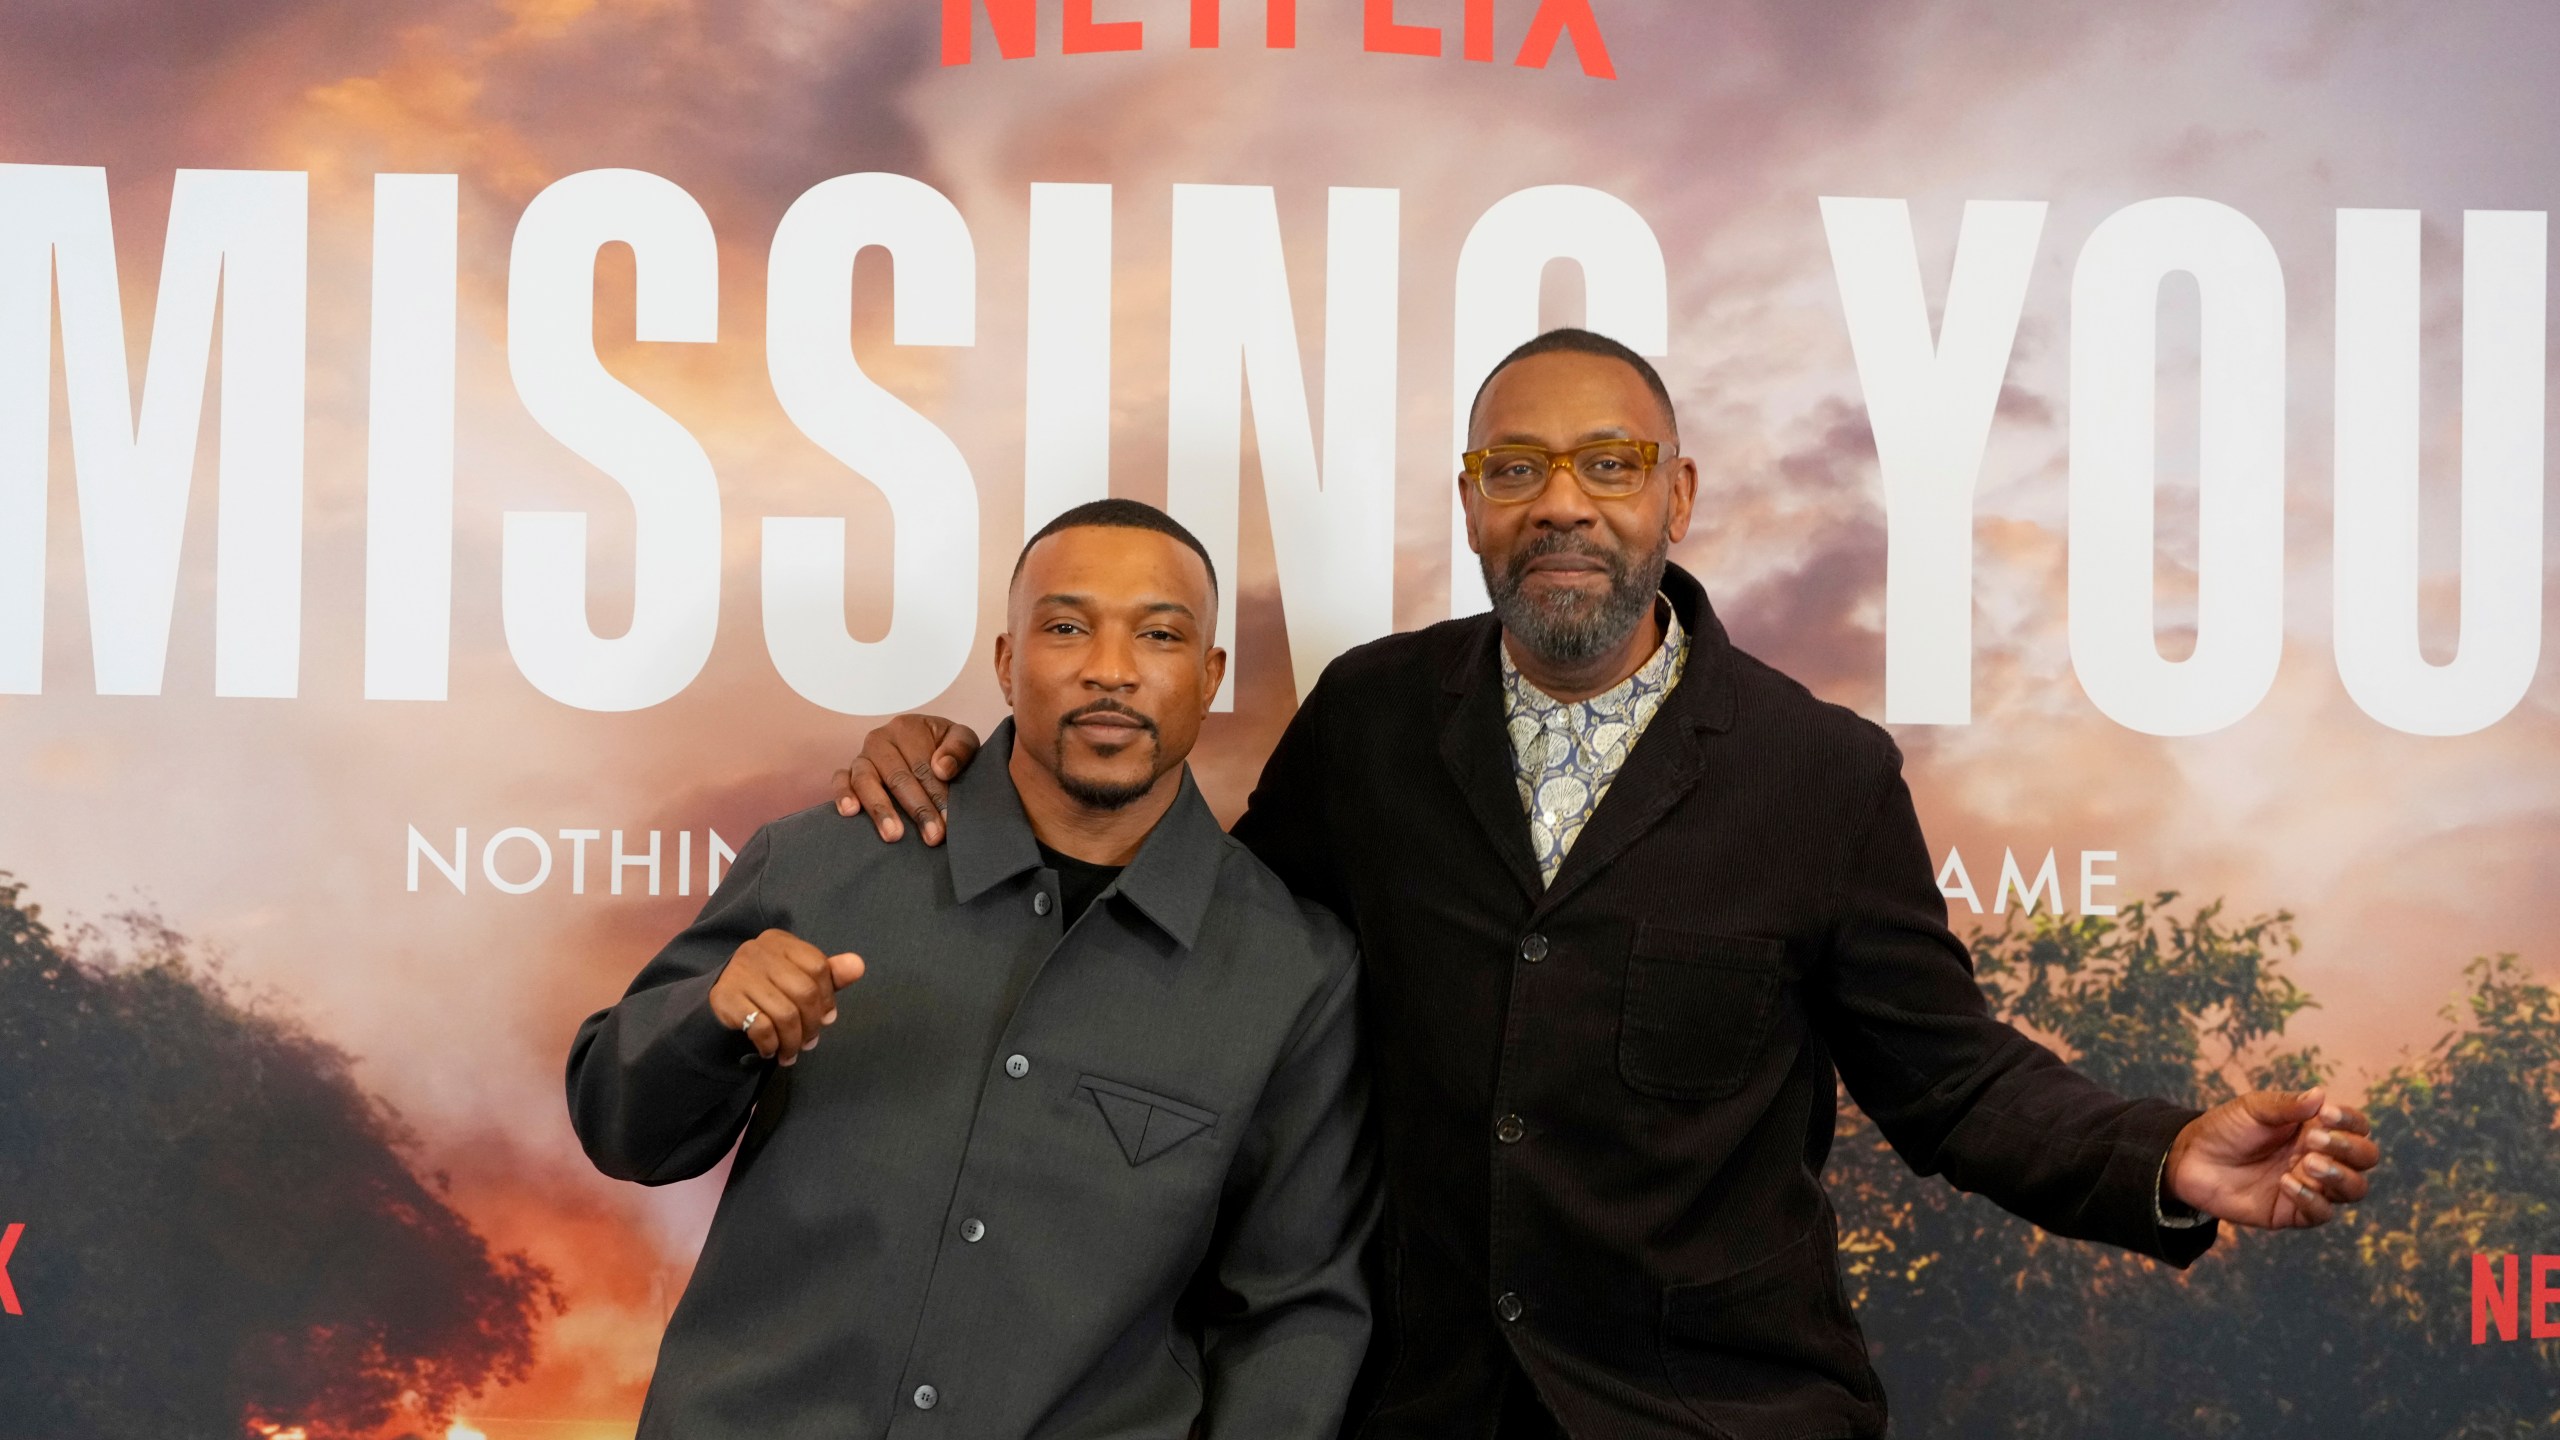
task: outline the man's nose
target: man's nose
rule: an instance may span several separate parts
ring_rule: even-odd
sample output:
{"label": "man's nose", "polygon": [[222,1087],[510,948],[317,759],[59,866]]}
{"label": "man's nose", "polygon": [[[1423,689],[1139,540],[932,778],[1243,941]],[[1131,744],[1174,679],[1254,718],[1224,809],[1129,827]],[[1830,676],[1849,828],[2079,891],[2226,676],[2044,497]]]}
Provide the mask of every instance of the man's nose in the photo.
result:
{"label": "man's nose", "polygon": [[1088,649],[1081,679],[1086,688],[1100,690],[1123,690],[1135,688],[1138,682],[1138,673],[1134,661],[1134,647],[1129,636],[1104,631],[1095,635],[1093,644]]}
{"label": "man's nose", "polygon": [[1571,465],[1560,460],[1550,466],[1546,485],[1539,494],[1528,502],[1524,522],[1535,527],[1551,529],[1582,529],[1596,525],[1601,519],[1596,507],[1575,476]]}

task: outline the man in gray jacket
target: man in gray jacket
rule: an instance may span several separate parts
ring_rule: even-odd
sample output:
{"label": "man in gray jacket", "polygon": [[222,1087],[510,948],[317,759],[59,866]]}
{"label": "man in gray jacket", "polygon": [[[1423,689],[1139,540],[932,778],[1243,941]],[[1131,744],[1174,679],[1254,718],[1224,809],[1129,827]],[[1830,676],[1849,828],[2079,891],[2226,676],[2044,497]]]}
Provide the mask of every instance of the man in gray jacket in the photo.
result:
{"label": "man in gray jacket", "polygon": [[950,789],[955,831],[948,846],[881,845],[822,806],[762,828],[692,924],[578,1033],[567,1070],[571,1115],[586,1151],[605,1174],[654,1185],[703,1174],[745,1133],[707,1242],[667,1332],[638,1431],[643,1440],[868,1436],[1222,1437],[1331,1435],[1367,1342],[1370,1315],[1357,1259],[1377,1208],[1357,1061],[1355,946],[1331,914],[1299,900],[1217,824],[1183,764],[1225,669],[1214,635],[1216,579],[1196,539],[1153,507],[1107,500],[1063,514],[1024,548],[994,662],[1013,716],[988,739],[989,758]]}

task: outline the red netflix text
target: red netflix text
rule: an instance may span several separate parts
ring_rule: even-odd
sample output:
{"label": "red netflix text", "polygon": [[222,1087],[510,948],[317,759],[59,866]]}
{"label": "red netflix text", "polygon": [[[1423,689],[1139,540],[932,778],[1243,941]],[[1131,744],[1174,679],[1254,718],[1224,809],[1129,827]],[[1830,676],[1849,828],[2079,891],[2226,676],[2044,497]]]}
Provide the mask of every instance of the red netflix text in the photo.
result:
{"label": "red netflix text", "polygon": [[20,1301],[7,1272],[8,1263],[18,1244],[25,1228],[24,1223],[10,1223],[0,1233],[0,1312],[12,1316],[22,1315]]}
{"label": "red netflix text", "polygon": [[[1369,52],[1434,58],[1447,53],[1449,38],[1443,25],[1429,23],[1456,9],[1456,53],[1465,60],[1490,63],[1497,59],[1493,0],[1358,0],[1363,9],[1363,49]],[[1540,0],[1512,63],[1524,68],[1547,69],[1560,42],[1568,40],[1585,75],[1603,79],[1617,79],[1591,0]],[[1002,59],[1034,56],[1040,0],[943,0],[942,64],[952,66],[972,63],[975,15],[983,8]],[[1097,0],[1062,0],[1061,52],[1068,55],[1146,49],[1145,23],[1135,18],[1097,19]],[[1225,0],[1191,0],[1187,45],[1195,50],[1221,48]],[[1290,49],[1296,47],[1298,0],[1261,0],[1265,48]],[[1231,0],[1240,7],[1250,7],[1256,0]]]}
{"label": "red netflix text", "polygon": [[2471,1258],[2471,1340],[2474,1345],[2487,1343],[2493,1330],[2500,1341],[2519,1340],[2519,1318],[2528,1319],[2530,1340],[2560,1339],[2560,1262],[2560,1255],[2529,1256],[2530,1293],[2522,1282],[2527,1270],[2522,1257],[2511,1254],[2500,1256],[2474,1254]]}

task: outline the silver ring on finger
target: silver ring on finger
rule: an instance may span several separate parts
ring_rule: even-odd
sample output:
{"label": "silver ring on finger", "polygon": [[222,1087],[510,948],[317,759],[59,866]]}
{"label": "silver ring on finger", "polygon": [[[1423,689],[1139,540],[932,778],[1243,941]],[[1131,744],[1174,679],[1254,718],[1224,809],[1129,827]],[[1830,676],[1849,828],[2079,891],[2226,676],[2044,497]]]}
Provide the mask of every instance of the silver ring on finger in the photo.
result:
{"label": "silver ring on finger", "polygon": [[750,1031],[762,1016],[760,1010],[750,1009],[741,1022],[740,1027],[741,1032]]}

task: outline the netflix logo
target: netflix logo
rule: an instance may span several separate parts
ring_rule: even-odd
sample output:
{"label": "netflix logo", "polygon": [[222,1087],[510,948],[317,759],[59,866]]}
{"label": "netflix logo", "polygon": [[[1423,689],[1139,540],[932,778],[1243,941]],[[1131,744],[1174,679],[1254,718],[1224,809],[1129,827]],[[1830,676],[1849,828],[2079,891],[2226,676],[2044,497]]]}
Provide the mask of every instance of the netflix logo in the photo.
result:
{"label": "netflix logo", "polygon": [[[1495,0],[1360,0],[1365,52],[1436,58],[1453,52],[1465,60],[1489,64],[1497,60]],[[1617,79],[1592,0],[1540,0],[1510,63],[1522,68],[1548,69],[1561,42],[1568,42],[1585,75],[1601,79]],[[983,8],[999,54],[1009,60],[1036,54],[1041,0],[943,0],[943,65],[969,65],[974,59],[975,17]],[[1067,55],[1147,49],[1146,23],[1140,18],[1097,18],[1097,0],[1062,0],[1059,49]],[[1190,0],[1187,45],[1194,50],[1222,48],[1225,0]],[[1294,49],[1297,43],[1297,0],[1261,0],[1265,48]],[[1138,0],[1100,0],[1125,10]],[[1454,27],[1431,22],[1455,19]]]}
{"label": "netflix logo", "polygon": [[2471,1341],[2474,1345],[2487,1344],[2494,1329],[2498,1340],[2511,1342],[2519,1339],[2519,1318],[2528,1318],[2530,1340],[2560,1339],[2560,1319],[2553,1312],[2560,1309],[2560,1254],[2530,1256],[2530,1293],[2528,1297],[2521,1279],[2526,1270],[2519,1255],[2494,1256],[2475,1253],[2471,1258]]}

